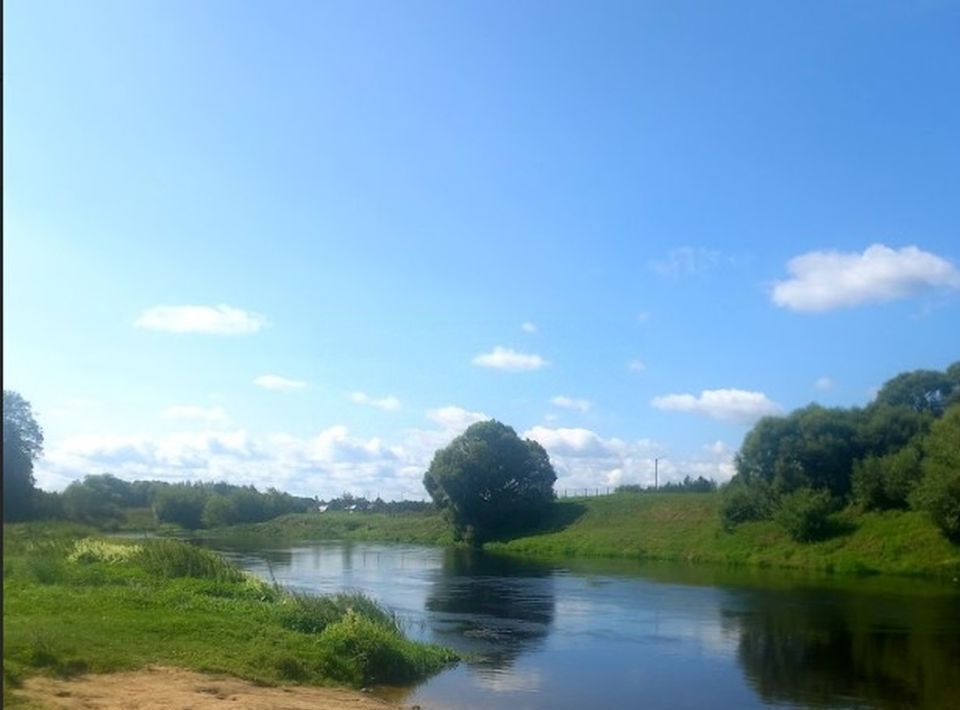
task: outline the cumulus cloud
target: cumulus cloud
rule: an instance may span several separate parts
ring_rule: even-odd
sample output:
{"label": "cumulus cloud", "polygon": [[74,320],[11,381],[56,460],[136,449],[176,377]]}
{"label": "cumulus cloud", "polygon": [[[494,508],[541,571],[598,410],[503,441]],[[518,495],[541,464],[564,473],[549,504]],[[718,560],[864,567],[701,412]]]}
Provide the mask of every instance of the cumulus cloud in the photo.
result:
{"label": "cumulus cloud", "polygon": [[537,325],[529,321],[521,323],[521,328],[524,332],[529,333],[534,333],[538,331]]}
{"label": "cumulus cloud", "polygon": [[646,364],[640,360],[636,359],[628,362],[626,367],[632,372],[642,372],[646,370]]}
{"label": "cumulus cloud", "polygon": [[454,405],[433,409],[427,411],[427,418],[447,430],[461,431],[473,424],[481,421],[485,421],[491,418],[485,413],[477,411],[470,411]]}
{"label": "cumulus cloud", "polygon": [[960,289],[960,271],[946,259],[913,246],[893,249],[881,244],[873,244],[863,252],[814,251],[792,258],[787,265],[790,278],[775,283],[771,298],[776,305],[804,312],[822,312],[835,309],[889,301],[909,297],[931,289]]}
{"label": "cumulus cloud", "polygon": [[687,394],[670,394],[653,398],[651,403],[654,407],[665,410],[688,412],[702,414],[718,420],[749,424],[766,415],[776,414],[782,411],[781,407],[761,392],[732,389],[718,389],[716,390],[703,390],[699,395]]}
{"label": "cumulus cloud", "polygon": [[822,391],[827,391],[833,388],[834,384],[833,380],[828,376],[821,376],[815,381],[814,385],[817,390]]}
{"label": "cumulus cloud", "polygon": [[256,333],[265,325],[266,320],[262,315],[222,304],[215,306],[194,305],[174,306],[157,306],[144,310],[133,323],[136,327],[149,330],[176,333],[197,333],[221,335],[239,335]]}
{"label": "cumulus cloud", "polygon": [[550,403],[554,406],[562,408],[585,412],[589,411],[593,404],[589,400],[583,399],[576,399],[565,396],[559,395],[551,398]]}
{"label": "cumulus cloud", "polygon": [[[59,488],[91,471],[109,471],[126,480],[147,479],[173,481],[196,480],[222,480],[241,485],[254,485],[262,490],[272,486],[301,495],[331,497],[350,490],[356,494],[380,494],[396,498],[425,497],[420,480],[424,469],[422,459],[407,460],[401,447],[389,446],[379,439],[355,437],[343,425],[335,425],[305,438],[280,433],[254,437],[243,430],[182,432],[160,436],[130,436],[88,435],[71,437],[52,446],[37,466],[37,479],[44,488]],[[411,463],[418,473],[412,476]]]}
{"label": "cumulus cloud", "polygon": [[395,411],[399,409],[401,405],[399,399],[392,395],[381,398],[375,398],[363,392],[357,392],[350,393],[350,399],[354,402],[361,405],[371,406],[386,411]]}
{"label": "cumulus cloud", "polygon": [[211,424],[224,422],[227,418],[225,410],[221,406],[207,407],[188,405],[178,405],[169,407],[163,411],[163,417],[169,419],[205,422]]}
{"label": "cumulus cloud", "polygon": [[675,278],[683,276],[691,276],[704,273],[718,266],[721,262],[721,254],[717,251],[686,246],[670,250],[666,256],[660,259],[651,260],[647,263],[651,270],[663,276]]}
{"label": "cumulus cloud", "polygon": [[497,346],[491,352],[478,355],[473,359],[473,363],[479,366],[512,371],[523,371],[538,370],[550,363],[539,355],[521,353],[505,347]]}
{"label": "cumulus cloud", "polygon": [[265,389],[277,391],[291,391],[303,389],[308,385],[305,381],[292,379],[272,374],[266,374],[257,377],[253,380],[253,384]]}

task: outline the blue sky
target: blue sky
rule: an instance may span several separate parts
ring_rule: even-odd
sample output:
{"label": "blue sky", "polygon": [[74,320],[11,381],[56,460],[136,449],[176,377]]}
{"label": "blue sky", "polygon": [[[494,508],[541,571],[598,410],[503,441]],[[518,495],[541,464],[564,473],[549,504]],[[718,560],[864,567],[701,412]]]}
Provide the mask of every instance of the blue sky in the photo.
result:
{"label": "blue sky", "polygon": [[960,179],[960,6],[946,2],[749,3],[183,2],[6,2],[4,6],[4,385],[31,400],[48,442],[36,473],[41,486],[56,489],[85,474],[110,471],[127,478],[222,479],[326,496],[344,491],[423,498],[420,480],[434,450],[478,417],[494,416],[547,446],[564,487],[650,481],[655,456],[666,476],[731,474],[731,456],[756,417],[817,401],[844,406],[865,404],[882,381],[905,369],[942,368],[960,357],[960,218],[956,209]]}

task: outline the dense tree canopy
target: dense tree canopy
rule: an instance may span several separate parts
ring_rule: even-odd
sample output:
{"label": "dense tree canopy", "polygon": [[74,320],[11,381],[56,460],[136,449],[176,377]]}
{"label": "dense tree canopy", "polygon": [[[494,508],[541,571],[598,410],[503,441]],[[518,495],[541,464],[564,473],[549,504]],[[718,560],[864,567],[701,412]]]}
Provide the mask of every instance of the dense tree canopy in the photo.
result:
{"label": "dense tree canopy", "polygon": [[[723,490],[722,518],[727,529],[745,521],[778,517],[797,539],[812,539],[822,532],[826,514],[835,504],[854,503],[866,510],[911,507],[928,511],[947,536],[960,541],[960,361],[943,371],[921,370],[899,374],[883,385],[874,402],[865,408],[826,408],[813,404],[783,416],[762,418],[746,436],[736,459],[737,473]],[[808,524],[814,522],[820,533]]]}
{"label": "dense tree canopy", "polygon": [[505,530],[519,528],[535,523],[543,509],[554,498],[553,485],[557,477],[545,451],[536,441],[520,439],[512,428],[494,420],[473,424],[446,447],[437,451],[424,478],[424,485],[438,507],[442,509],[453,524],[457,538],[479,543]]}
{"label": "dense tree canopy", "polygon": [[21,395],[14,391],[3,390],[3,509],[4,519],[8,521],[23,520],[31,516],[36,492],[33,474],[33,464],[43,451],[43,435],[42,430],[34,418],[31,406]]}

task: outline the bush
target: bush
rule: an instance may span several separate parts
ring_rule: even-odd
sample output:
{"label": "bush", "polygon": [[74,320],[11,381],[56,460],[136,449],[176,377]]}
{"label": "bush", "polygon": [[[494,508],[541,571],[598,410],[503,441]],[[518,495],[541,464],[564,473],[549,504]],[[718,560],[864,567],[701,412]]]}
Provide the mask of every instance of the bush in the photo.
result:
{"label": "bush", "polygon": [[869,456],[853,465],[852,485],[854,500],[867,510],[881,510],[907,507],[909,496],[921,478],[922,472],[921,464],[922,454],[919,445],[909,445],[896,452],[883,456]]}
{"label": "bush", "polygon": [[304,633],[321,633],[330,625],[343,619],[347,613],[353,611],[385,628],[399,632],[399,624],[395,616],[368,597],[361,594],[349,594],[343,593],[331,596],[319,596],[297,593],[289,593],[281,603],[281,621],[285,627]]}
{"label": "bush", "polygon": [[783,497],[776,515],[776,520],[792,539],[798,542],[809,542],[825,538],[829,531],[829,516],[833,509],[832,498],[826,490],[816,490],[808,488],[801,488]]}
{"label": "bush", "polygon": [[756,480],[748,482],[737,474],[732,481],[721,489],[721,503],[720,512],[724,529],[730,531],[737,525],[746,522],[766,519],[770,517],[775,507],[775,501],[773,493],[769,485],[763,480]]}
{"label": "bush", "polygon": [[946,536],[953,541],[960,542],[960,405],[953,405],[932,427],[929,435],[924,442],[923,477],[911,499],[913,507],[927,511]]}
{"label": "bush", "polygon": [[153,507],[158,522],[165,522],[174,523],[189,529],[199,529],[202,525],[202,516],[207,497],[199,486],[183,485],[173,485],[159,490],[155,497]]}

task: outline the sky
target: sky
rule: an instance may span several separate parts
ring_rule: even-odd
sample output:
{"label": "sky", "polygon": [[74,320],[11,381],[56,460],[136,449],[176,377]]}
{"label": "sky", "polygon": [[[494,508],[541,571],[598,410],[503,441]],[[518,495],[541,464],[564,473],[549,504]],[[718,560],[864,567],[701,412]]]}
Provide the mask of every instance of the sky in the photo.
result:
{"label": "sky", "polygon": [[324,498],[342,494],[423,499],[422,477],[434,452],[473,422],[492,416],[545,445],[558,472],[557,489],[652,483],[655,458],[663,481],[699,475],[728,480],[741,439],[759,417],[818,402],[830,406],[865,406],[885,380],[906,369],[942,369],[960,356],[960,5],[952,2],[390,2],[10,0],[4,4],[3,381],[31,402],[47,441],[34,473],[41,488],[58,490],[87,474],[109,472],[126,479],[223,480]]}

